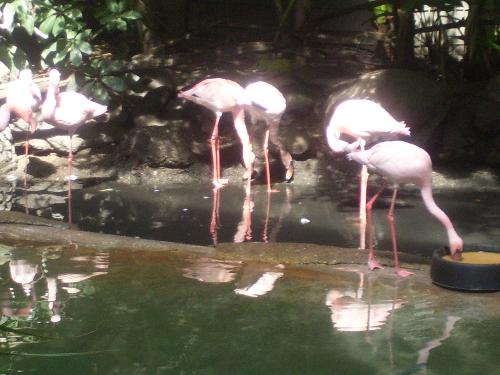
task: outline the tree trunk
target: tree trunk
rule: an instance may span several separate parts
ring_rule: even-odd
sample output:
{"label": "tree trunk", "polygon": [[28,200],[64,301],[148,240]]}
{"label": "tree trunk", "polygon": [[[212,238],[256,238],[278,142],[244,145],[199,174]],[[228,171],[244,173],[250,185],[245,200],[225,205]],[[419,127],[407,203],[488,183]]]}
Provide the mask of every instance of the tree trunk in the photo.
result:
{"label": "tree trunk", "polygon": [[414,33],[414,27],[413,12],[409,12],[398,7],[395,7],[396,28],[395,51],[395,59],[394,63],[398,65],[405,65],[413,61],[414,57],[414,45],[413,41]]}

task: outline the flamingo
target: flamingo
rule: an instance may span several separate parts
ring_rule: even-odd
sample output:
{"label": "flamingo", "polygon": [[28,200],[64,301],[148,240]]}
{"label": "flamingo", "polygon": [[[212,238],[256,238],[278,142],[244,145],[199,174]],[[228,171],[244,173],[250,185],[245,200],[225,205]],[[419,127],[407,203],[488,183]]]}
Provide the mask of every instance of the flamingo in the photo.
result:
{"label": "flamingo", "polygon": [[[428,153],[420,147],[404,141],[386,141],[377,144],[367,150],[355,151],[348,154],[348,158],[368,167],[376,173],[383,176],[394,184],[394,189],[388,216],[390,225],[393,249],[394,265],[396,274],[403,277],[411,275],[411,272],[401,269],[399,265],[397,245],[394,222],[394,207],[399,184],[408,183],[415,184],[420,189],[421,195],[427,210],[441,222],[446,230],[448,238],[450,251],[453,256],[463,250],[463,241],[457,233],[449,217],[438,207],[433,198],[432,191],[432,162]],[[370,269],[381,268],[374,256],[371,225],[369,225],[369,259],[368,264]],[[383,188],[371,198],[367,205],[368,218],[371,219],[371,212],[373,204],[383,190]]]}
{"label": "flamingo", "polygon": [[219,188],[227,184],[227,179],[221,179],[220,168],[219,141],[218,125],[220,118],[224,112],[231,112],[233,116],[234,125],[243,147],[243,160],[246,170],[244,177],[248,181],[247,190],[249,193],[253,162],[255,158],[250,141],[245,122],[243,105],[245,93],[243,88],[237,83],[231,80],[220,78],[212,78],[201,81],[190,89],[180,92],[178,96],[198,104],[212,111],[216,115],[210,140],[212,153],[213,175],[212,181],[215,188]]}
{"label": "flamingo", "polygon": [[[7,90],[6,101],[0,108],[0,131],[3,131],[9,124],[12,112],[22,119],[28,124],[28,129],[25,144],[25,165],[27,165],[28,157],[28,144],[29,132],[33,133],[37,127],[37,122],[33,114],[39,107],[42,101],[42,97],[39,87],[32,81],[32,73],[30,69],[25,69],[20,71],[18,79],[11,84]],[[26,188],[26,168],[25,166],[24,185]]]}
{"label": "flamingo", "polygon": [[267,126],[264,142],[264,152],[266,167],[267,190],[271,193],[271,183],[268,144],[269,140],[279,148],[282,162],[286,169],[286,174],[285,178],[287,182],[291,181],[294,171],[293,162],[291,154],[287,151],[279,140],[278,135],[279,126],[281,118],[286,108],[286,100],[282,93],[274,86],[266,82],[260,81],[249,84],[245,87],[245,91],[247,103],[245,107],[249,112],[253,122],[261,120],[265,122]]}
{"label": "flamingo", "polygon": [[[351,152],[359,146],[364,151],[367,140],[373,137],[390,134],[395,134],[410,135],[410,129],[406,126],[404,121],[399,122],[392,117],[386,110],[376,103],[372,101],[364,99],[350,99],[339,104],[335,110],[330,120],[326,131],[328,143],[334,152]],[[366,217],[366,194],[368,175],[367,167],[363,165],[361,171],[360,196],[359,219],[360,217],[360,249],[365,249]],[[355,142],[350,144],[339,139],[342,134],[355,138]]]}
{"label": "flamingo", "polygon": [[72,147],[72,137],[77,129],[87,121],[103,114],[107,111],[107,106],[94,102],[90,100],[82,94],[76,92],[68,91],[60,93],[59,90],[60,74],[58,70],[52,69],[49,73],[49,84],[46,94],[46,98],[42,105],[42,117],[44,121],[57,128],[63,129],[67,131],[69,136],[68,157],[68,216],[69,224],[71,224],[71,195],[72,163],[73,158]]}

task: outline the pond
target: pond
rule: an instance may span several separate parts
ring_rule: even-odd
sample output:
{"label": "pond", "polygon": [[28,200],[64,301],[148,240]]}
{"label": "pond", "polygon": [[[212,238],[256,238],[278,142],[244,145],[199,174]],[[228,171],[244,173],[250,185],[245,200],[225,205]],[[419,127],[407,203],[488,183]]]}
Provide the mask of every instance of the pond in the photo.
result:
{"label": "pond", "polygon": [[[358,226],[357,187],[334,191],[322,187],[288,184],[274,184],[276,192],[268,195],[263,185],[254,185],[250,199],[246,196],[242,186],[229,185],[215,193],[208,184],[183,184],[153,187],[145,187],[108,182],[80,189],[74,189],[72,197],[73,223],[82,230],[201,245],[211,245],[224,242],[291,242],[320,244],[354,248],[359,245]],[[435,201],[450,217],[466,244],[500,244],[500,192],[495,192],[452,190],[435,191]],[[417,190],[403,190],[399,191],[396,209],[396,224],[400,251],[430,256],[433,250],[447,244],[445,229],[426,209]],[[67,209],[64,190],[60,191],[56,199],[43,198],[55,192],[39,190],[27,197],[31,204],[30,213],[51,218],[67,221]],[[375,206],[373,218],[377,249],[391,249],[390,231],[386,216],[388,211],[391,193],[389,188]],[[13,206],[14,210],[24,211],[22,192],[18,191],[19,203]]]}
{"label": "pond", "polygon": [[14,247],[2,245],[0,253],[1,298],[2,316],[0,327],[0,373],[81,374],[346,374],[498,374],[500,337],[498,330],[500,323],[498,294],[463,294],[445,290],[413,279],[398,279],[390,272],[365,273],[364,268],[338,269],[322,272],[259,263],[222,261],[188,256],[180,257],[157,252],[108,251],[84,248],[48,246]]}

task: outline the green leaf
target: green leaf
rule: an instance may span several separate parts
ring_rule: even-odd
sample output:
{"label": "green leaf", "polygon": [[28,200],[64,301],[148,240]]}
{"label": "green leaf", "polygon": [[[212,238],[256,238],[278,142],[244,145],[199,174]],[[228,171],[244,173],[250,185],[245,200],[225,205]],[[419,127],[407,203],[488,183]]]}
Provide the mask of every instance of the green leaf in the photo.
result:
{"label": "green leaf", "polygon": [[129,20],[136,20],[141,18],[141,13],[138,12],[133,10],[129,10],[131,11],[127,11],[121,14],[121,18]]}
{"label": "green leaf", "polygon": [[75,66],[77,66],[81,65],[82,61],[82,54],[78,48],[73,48],[70,53],[70,59],[71,63]]}
{"label": "green leaf", "polygon": [[124,64],[123,62],[116,60],[107,60],[102,62],[102,64],[100,64],[101,72],[104,76],[105,75],[111,74],[123,68]]}
{"label": "green leaf", "polygon": [[107,86],[113,90],[117,92],[121,92],[125,90],[126,90],[127,87],[124,81],[121,77],[115,76],[106,76],[102,78],[103,83]]}
{"label": "green leaf", "polygon": [[88,85],[86,89],[91,91],[93,95],[92,96],[97,99],[101,102],[105,103],[109,102],[110,97],[107,89],[100,83],[94,83],[89,85]]}
{"label": "green leaf", "polygon": [[21,70],[25,68],[27,64],[27,57],[25,53],[22,49],[18,48],[17,47],[15,53],[14,51],[13,59],[13,63],[15,67],[19,70]]}
{"label": "green leaf", "polygon": [[6,29],[10,32],[12,32],[14,25],[14,20],[15,12],[13,6],[10,4],[12,3],[8,3],[4,6],[3,10],[2,19],[5,29]]}
{"label": "green leaf", "polygon": [[53,58],[53,63],[57,65],[57,64],[65,59],[68,53],[65,40],[61,39],[59,39],[57,43],[57,52]]}
{"label": "green leaf", "polygon": [[24,19],[22,25],[26,30],[29,35],[33,35],[34,29],[34,24],[35,20],[33,16],[31,15],[27,15]]}
{"label": "green leaf", "polygon": [[47,56],[51,53],[56,51],[57,49],[57,45],[58,41],[55,41],[47,48],[42,51],[41,56],[43,59],[47,58]]}
{"label": "green leaf", "polygon": [[65,23],[66,25],[65,18],[62,16],[57,16],[52,30],[52,35],[55,37],[59,35],[65,28]]}
{"label": "green leaf", "polygon": [[56,15],[54,13],[44,20],[40,26],[40,30],[44,33],[46,34],[50,34],[51,33],[55,23],[56,19]]}
{"label": "green leaf", "polygon": [[76,30],[67,29],[65,31],[67,39],[71,40],[76,38],[75,37],[79,34],[78,33]]}
{"label": "green leaf", "polygon": [[3,43],[1,44],[0,45],[0,61],[10,70],[11,70],[13,62],[12,57],[12,55],[8,47]]}
{"label": "green leaf", "polygon": [[117,19],[116,19],[114,23],[116,28],[121,31],[126,31],[127,29],[127,24],[125,20],[119,18]]}
{"label": "green leaf", "polygon": [[91,46],[88,42],[82,41],[84,42],[79,43],[78,47],[81,52],[88,55],[92,53],[92,51],[93,51]]}

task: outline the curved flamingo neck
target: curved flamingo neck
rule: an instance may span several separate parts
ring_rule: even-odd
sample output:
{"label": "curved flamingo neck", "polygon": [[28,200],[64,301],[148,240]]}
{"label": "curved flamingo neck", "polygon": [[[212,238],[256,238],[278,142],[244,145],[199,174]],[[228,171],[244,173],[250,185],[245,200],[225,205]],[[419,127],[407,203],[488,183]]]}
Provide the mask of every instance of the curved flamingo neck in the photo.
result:
{"label": "curved flamingo neck", "polygon": [[56,96],[58,92],[58,86],[53,84],[54,83],[49,83],[46,94],[46,98],[42,106],[42,117],[46,120],[51,119],[53,116],[57,105],[57,101]]}
{"label": "curved flamingo neck", "polygon": [[455,230],[453,225],[451,221],[447,215],[441,210],[435,202],[433,197],[431,184],[431,180],[427,180],[420,186],[421,194],[422,198],[429,212],[437,218],[443,225],[446,229],[450,247],[450,249],[455,249],[459,245],[460,248],[463,243],[462,240]]}

